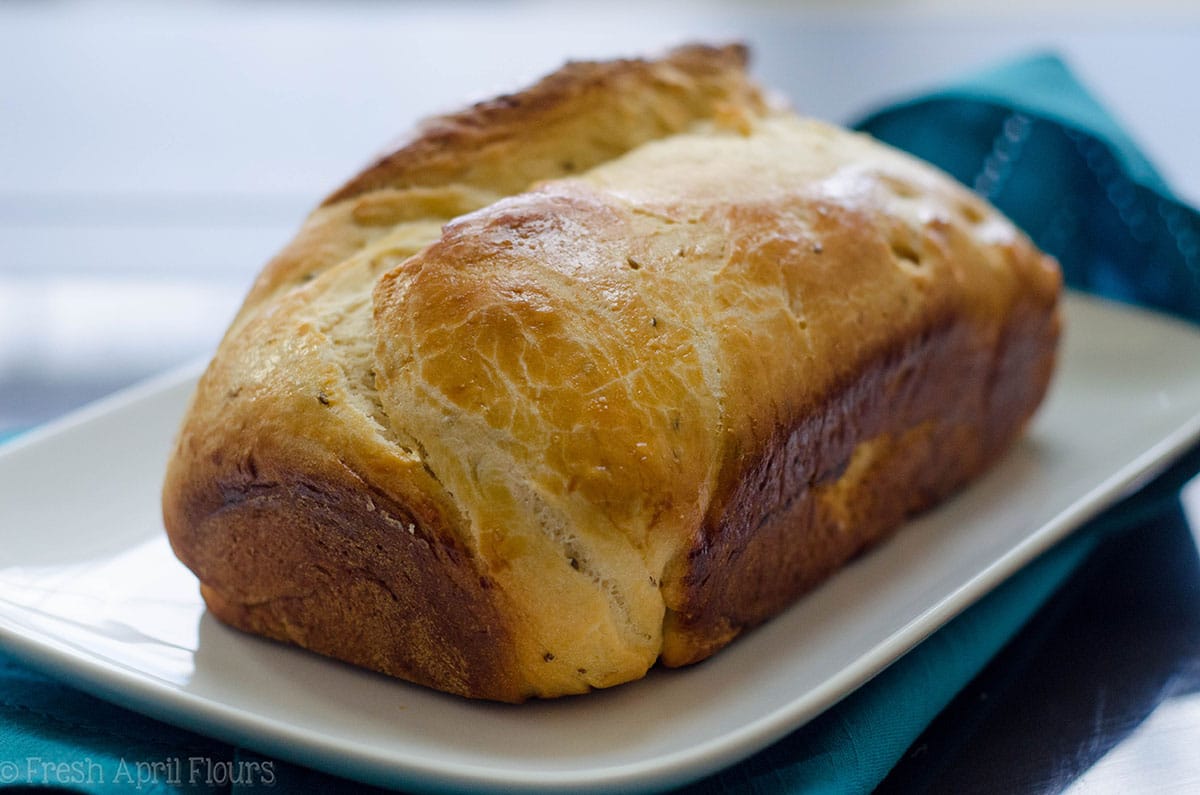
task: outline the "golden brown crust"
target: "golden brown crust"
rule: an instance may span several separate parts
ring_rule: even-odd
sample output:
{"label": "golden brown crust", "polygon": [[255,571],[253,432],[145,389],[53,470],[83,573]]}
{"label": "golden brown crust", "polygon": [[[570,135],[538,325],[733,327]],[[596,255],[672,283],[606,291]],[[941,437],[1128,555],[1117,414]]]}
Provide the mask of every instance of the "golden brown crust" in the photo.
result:
{"label": "golden brown crust", "polygon": [[411,139],[364,170],[324,201],[329,205],[384,188],[399,189],[459,184],[479,186],[502,195],[521,192],[535,181],[578,174],[649,141],[687,127],[694,119],[713,116],[716,103],[759,104],[755,88],[743,78],[748,52],[742,44],[722,47],[690,46],[678,48],[660,61],[628,60],[570,63],[526,90],[479,103],[465,111],[426,120]]}
{"label": "golden brown crust", "polygon": [[1057,340],[1058,269],[994,211],[932,169],[864,138],[767,108],[744,74],[742,49],[690,47],[660,60],[571,65],[523,93],[435,121],[332,196],[260,277],[197,389],[168,468],[163,514],[174,551],[197,574],[213,614],[233,625],[450,692],[505,701],[582,692],[639,677],[658,660],[673,666],[700,660],[785,606],[863,548],[987,467],[1015,438],[1046,390]]}
{"label": "golden brown crust", "polygon": [[[387,674],[462,695],[486,693],[494,699],[518,701],[528,695],[512,677],[511,643],[494,601],[484,598],[492,584],[464,551],[440,537],[419,534],[415,520],[383,494],[352,478],[336,485],[327,473],[289,473],[277,483],[264,471],[257,478],[243,483],[221,483],[224,501],[212,514],[198,505],[185,520],[195,537],[177,537],[176,544],[187,549],[188,565],[206,574],[201,591],[211,611],[221,620],[245,630],[353,662]],[[246,593],[245,582],[289,583],[285,591],[272,590],[255,598]]]}
{"label": "golden brown crust", "polygon": [[582,172],[647,142],[681,132],[699,120],[720,114],[760,113],[765,104],[757,88],[745,75],[746,48],[737,44],[720,47],[693,45],[678,48],[659,61],[637,59],[569,64],[525,91],[478,104],[464,112],[428,119],[409,138],[333,193],[309,218],[294,240],[267,265],[256,281],[234,326],[262,303],[286,289],[306,282],[409,223],[438,225],[544,180]]}
{"label": "golden brown crust", "polygon": [[792,429],[780,428],[734,485],[724,504],[716,503],[681,563],[675,599],[670,603],[662,662],[674,667],[705,659],[743,631],[775,615],[859,553],[877,543],[910,516],[930,507],[989,468],[1020,432],[1049,384],[1059,326],[1053,307],[1033,304],[1015,307],[995,350],[981,350],[963,326],[943,317],[898,335],[897,346],[874,357],[869,368],[831,395],[820,408]]}

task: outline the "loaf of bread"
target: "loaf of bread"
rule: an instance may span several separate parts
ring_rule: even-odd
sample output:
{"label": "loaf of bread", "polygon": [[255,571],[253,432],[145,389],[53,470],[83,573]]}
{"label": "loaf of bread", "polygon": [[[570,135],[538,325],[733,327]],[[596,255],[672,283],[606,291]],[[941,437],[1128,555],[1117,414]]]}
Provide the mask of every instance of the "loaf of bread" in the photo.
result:
{"label": "loaf of bread", "polygon": [[992,208],[933,168],[870,139],[776,108],[746,76],[743,48],[687,46],[658,59],[571,64],[524,91],[433,120],[326,200],[259,277],[197,388],[169,463],[164,490],[165,523],[174,551],[195,573],[211,613],[232,626],[463,696],[510,701],[578,693],[639,678],[656,662],[675,667],[702,660],[784,608],[861,551],[988,468],[1016,438],[1048,388],[1059,330],[1057,266]]}

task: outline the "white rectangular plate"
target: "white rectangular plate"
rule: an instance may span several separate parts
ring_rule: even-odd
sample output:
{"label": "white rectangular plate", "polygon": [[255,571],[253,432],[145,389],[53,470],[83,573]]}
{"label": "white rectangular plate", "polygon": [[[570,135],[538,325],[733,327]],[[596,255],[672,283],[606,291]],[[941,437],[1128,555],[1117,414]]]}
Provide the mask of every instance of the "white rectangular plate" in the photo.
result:
{"label": "white rectangular plate", "polygon": [[1061,365],[1049,399],[1024,440],[986,477],[850,566],[794,607],[703,664],[595,694],[517,707],[470,702],[399,682],[225,628],[206,613],[192,575],[173,558],[160,526],[159,489],[167,450],[195,380],[197,368],[144,385],[0,448],[0,646],[90,691],[157,717],[337,774],[392,786],[497,790],[622,790],[665,787],[702,776],[748,755],[820,713],[1200,437],[1200,334],[1181,322],[1073,295],[1067,300],[1067,334]]}

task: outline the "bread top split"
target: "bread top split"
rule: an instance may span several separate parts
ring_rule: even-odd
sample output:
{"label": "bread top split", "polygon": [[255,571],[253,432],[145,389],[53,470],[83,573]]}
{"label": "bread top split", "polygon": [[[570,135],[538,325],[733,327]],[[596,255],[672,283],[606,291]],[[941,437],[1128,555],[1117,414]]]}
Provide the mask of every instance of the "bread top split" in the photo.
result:
{"label": "bread top split", "polygon": [[[575,692],[635,678],[660,659],[675,665],[704,657],[741,630],[733,625],[708,637],[672,630],[672,616],[696,613],[697,561],[754,462],[907,335],[915,335],[953,317],[983,350],[995,350],[1013,306],[1028,303],[1052,314],[1061,283],[1057,267],[995,210],[937,170],[872,140],[772,106],[745,74],[745,49],[691,46],[658,60],[571,64],[530,89],[433,120],[326,200],[258,279],[198,388],[172,462],[166,489],[167,527],[211,528],[226,504],[214,495],[233,482],[331,482],[363,513],[404,506],[394,531],[452,551],[463,604],[421,606],[421,594],[397,596],[431,617],[404,630],[429,659],[412,678],[457,692],[507,700]],[[259,584],[231,573],[256,566],[252,549],[244,561],[216,560],[194,536],[172,530],[177,552],[221,598],[252,604],[294,597],[302,587],[272,575]],[[448,609],[488,627],[487,675],[440,625]]]}

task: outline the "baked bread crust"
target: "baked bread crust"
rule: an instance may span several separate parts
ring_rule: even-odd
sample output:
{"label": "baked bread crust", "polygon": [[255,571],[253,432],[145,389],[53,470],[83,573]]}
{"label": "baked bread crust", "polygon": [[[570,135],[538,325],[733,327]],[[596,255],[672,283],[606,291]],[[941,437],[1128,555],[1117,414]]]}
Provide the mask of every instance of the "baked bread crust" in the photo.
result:
{"label": "baked bread crust", "polygon": [[197,574],[211,612],[235,626],[460,695],[509,701],[576,693],[641,677],[655,662],[681,666],[707,657],[748,628],[774,615],[854,555],[986,468],[1012,443],[1043,396],[1052,372],[1059,325],[1057,266],[992,209],[937,171],[878,143],[768,106],[744,74],[745,50],[693,46],[656,60],[571,65],[522,93],[435,120],[331,196],[260,276],[198,387],[167,470],[164,519],[175,554]]}

